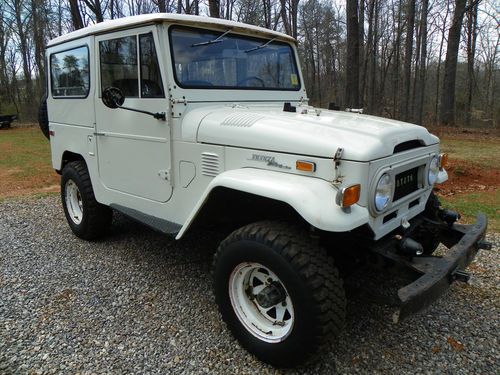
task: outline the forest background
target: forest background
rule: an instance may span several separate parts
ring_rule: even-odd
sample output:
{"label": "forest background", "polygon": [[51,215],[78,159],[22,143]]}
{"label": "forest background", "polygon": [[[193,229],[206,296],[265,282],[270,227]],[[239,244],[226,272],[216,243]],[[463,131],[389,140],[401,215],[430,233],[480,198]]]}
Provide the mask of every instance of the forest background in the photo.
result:
{"label": "forest background", "polygon": [[133,15],[157,12],[194,14],[235,20],[284,32],[296,38],[310,103],[322,107],[334,103],[344,108],[362,108],[368,113],[430,126],[438,125],[498,128],[500,116],[500,75],[499,71],[500,5],[496,0],[286,0],[14,0],[0,0],[0,114],[17,113],[22,121],[36,120],[38,104],[45,91],[46,68],[45,61],[45,46],[50,39],[77,29],[107,20]]}

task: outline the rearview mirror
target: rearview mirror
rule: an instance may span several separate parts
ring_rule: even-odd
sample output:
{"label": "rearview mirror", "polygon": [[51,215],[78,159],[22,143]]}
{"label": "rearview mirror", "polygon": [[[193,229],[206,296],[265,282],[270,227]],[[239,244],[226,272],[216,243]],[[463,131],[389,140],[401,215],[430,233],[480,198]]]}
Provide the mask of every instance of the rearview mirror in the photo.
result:
{"label": "rearview mirror", "polygon": [[104,104],[105,105],[109,108],[113,109],[118,108],[122,106],[125,100],[125,98],[122,92],[119,88],[113,87],[108,87],[103,91],[102,96],[102,100]]}

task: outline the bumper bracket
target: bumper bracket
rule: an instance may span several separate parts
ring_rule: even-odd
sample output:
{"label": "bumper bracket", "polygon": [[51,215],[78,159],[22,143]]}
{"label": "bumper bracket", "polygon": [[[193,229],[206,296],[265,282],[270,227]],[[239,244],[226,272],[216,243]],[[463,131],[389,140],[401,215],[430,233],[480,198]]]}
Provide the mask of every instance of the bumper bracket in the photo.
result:
{"label": "bumper bracket", "polygon": [[383,246],[375,246],[372,250],[418,273],[420,277],[413,282],[399,289],[398,295],[399,309],[392,315],[395,323],[413,314],[426,308],[441,296],[455,280],[467,282],[471,276],[464,270],[473,260],[479,249],[491,249],[491,244],[484,240],[487,227],[487,217],[483,214],[478,214],[475,224],[469,225],[453,224],[441,230],[440,235],[440,240],[449,250],[442,256],[421,256],[410,258],[401,255],[396,251],[391,250],[393,244],[390,240]]}

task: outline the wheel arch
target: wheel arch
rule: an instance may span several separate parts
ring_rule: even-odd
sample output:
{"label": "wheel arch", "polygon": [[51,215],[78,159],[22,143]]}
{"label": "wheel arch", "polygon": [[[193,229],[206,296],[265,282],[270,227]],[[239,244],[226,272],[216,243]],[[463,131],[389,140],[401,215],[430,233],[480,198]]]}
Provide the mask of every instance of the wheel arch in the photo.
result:
{"label": "wheel arch", "polygon": [[[323,230],[335,232],[344,232],[358,227],[368,222],[368,210],[364,207],[353,205],[349,211],[345,211],[335,203],[335,197],[337,190],[330,182],[317,178],[251,168],[243,168],[225,172],[214,178],[208,186],[175,238],[180,239],[189,229],[193,224],[200,223],[214,213],[221,212],[219,216],[228,215],[232,219],[234,218],[235,202],[240,204],[243,199],[249,200],[251,204],[245,207],[251,207],[250,213],[258,215],[249,215],[243,218],[242,224],[264,219],[283,219],[301,222]],[[226,207],[225,211],[218,211],[222,205]],[[277,217],[271,216],[277,213]]]}
{"label": "wheel arch", "polygon": [[67,164],[73,161],[80,161],[84,162],[87,168],[89,168],[85,159],[81,154],[67,150],[65,151],[64,151],[61,157],[60,167],[55,171],[59,174],[63,173],[62,172],[62,171]]}

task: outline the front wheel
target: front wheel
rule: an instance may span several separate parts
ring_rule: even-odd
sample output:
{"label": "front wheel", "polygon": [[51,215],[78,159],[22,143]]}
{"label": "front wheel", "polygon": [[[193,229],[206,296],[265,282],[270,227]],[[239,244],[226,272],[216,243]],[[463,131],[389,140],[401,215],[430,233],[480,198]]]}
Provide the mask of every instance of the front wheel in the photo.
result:
{"label": "front wheel", "polygon": [[61,199],[67,221],[74,234],[83,239],[90,240],[95,239],[103,235],[112,223],[112,210],[108,207],[97,202],[95,198],[89,174],[84,161],[74,161],[67,164],[62,171],[61,186]]}
{"label": "front wheel", "polygon": [[273,365],[285,367],[296,365],[305,360],[307,356],[338,335],[342,327],[345,316],[345,296],[342,282],[332,261],[321,248],[312,244],[307,233],[296,227],[281,223],[263,222],[246,226],[234,232],[220,245],[214,260],[214,276],[216,300],[223,319],[233,334],[245,348],[262,360]]}

